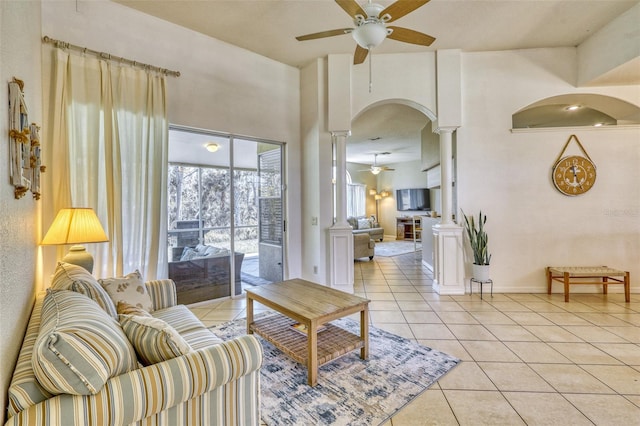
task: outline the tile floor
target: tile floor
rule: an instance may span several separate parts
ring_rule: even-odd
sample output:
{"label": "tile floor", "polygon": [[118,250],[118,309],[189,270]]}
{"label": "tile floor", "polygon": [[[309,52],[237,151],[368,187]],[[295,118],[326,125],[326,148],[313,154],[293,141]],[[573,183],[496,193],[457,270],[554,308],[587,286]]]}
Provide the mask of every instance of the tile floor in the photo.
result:
{"label": "tile floor", "polygon": [[[640,425],[640,295],[633,293],[631,303],[624,303],[623,294],[572,294],[570,303],[565,303],[561,294],[494,294],[493,299],[486,294],[483,301],[477,294],[460,296],[440,296],[432,291],[432,274],[420,263],[420,253],[355,262],[355,293],[370,299],[370,324],[461,358],[463,362],[392,418],[384,426],[433,425]],[[206,324],[213,325],[245,316],[245,299],[237,299],[201,304],[191,308]]]}

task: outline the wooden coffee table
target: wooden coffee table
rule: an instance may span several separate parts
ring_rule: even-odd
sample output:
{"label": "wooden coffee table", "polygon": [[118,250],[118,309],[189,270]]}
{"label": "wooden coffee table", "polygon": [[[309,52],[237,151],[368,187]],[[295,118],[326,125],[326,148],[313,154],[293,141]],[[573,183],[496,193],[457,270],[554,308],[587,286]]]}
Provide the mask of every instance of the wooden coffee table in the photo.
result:
{"label": "wooden coffee table", "polygon": [[[368,306],[369,300],[321,285],[300,279],[294,279],[261,286],[246,291],[247,299],[247,332],[258,334],[296,361],[307,366],[308,372],[308,385],[316,386],[318,367],[354,350],[360,349],[360,357],[366,360],[368,356]],[[332,324],[327,324],[333,320],[353,314],[360,311],[360,336],[356,335]],[[280,313],[254,321],[253,308],[254,300]],[[292,328],[297,323],[306,326],[307,333]]]}

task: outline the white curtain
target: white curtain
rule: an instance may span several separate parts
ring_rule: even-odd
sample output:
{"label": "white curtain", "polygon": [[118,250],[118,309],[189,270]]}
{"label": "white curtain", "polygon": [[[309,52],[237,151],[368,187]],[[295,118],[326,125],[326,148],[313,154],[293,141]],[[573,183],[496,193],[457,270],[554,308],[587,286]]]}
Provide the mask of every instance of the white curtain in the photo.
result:
{"label": "white curtain", "polygon": [[347,216],[354,216],[352,217],[365,216],[366,214],[366,186],[361,184],[353,184],[349,183],[347,186]]}
{"label": "white curtain", "polygon": [[95,210],[109,238],[109,243],[85,245],[95,258],[94,275],[99,277],[120,276],[138,269],[146,279],[166,277],[166,190],[168,147],[168,130],[165,79],[163,75],[55,48],[49,109],[52,122],[52,135],[53,165],[50,169],[54,186],[54,213],[65,207],[90,207]]}

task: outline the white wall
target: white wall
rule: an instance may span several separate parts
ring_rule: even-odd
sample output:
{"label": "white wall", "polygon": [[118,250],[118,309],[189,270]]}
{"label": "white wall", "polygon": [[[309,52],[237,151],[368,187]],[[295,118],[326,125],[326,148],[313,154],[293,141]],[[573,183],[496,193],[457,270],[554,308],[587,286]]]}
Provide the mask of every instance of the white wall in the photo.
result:
{"label": "white wall", "polygon": [[[0,99],[0,132],[2,136],[0,154],[0,204],[2,208],[0,215],[0,417],[0,425],[5,423],[8,386],[36,293],[37,246],[39,234],[39,206],[42,201],[34,201],[30,192],[18,201],[14,197],[13,186],[9,185],[9,153],[7,141],[8,130],[8,83],[14,77],[25,81],[24,93],[31,121],[42,125],[40,41],[40,6],[38,2],[1,1],[0,6]],[[43,198],[50,197],[50,193],[43,192]],[[46,180],[47,175],[43,173],[42,180]],[[51,149],[45,144],[42,149]]]}
{"label": "white wall", "polygon": [[[613,96],[640,106],[640,86],[575,88],[568,82],[575,81],[576,57],[574,48],[559,48],[499,52],[467,53],[463,55],[463,125],[457,132],[457,186],[458,205],[468,214],[486,213],[492,260],[491,271],[496,291],[546,292],[544,270],[547,265],[605,265],[630,271],[632,277],[640,275],[640,166],[640,128],[581,128],[511,133],[511,115],[524,106],[549,96],[588,92]],[[592,190],[578,197],[568,197],[560,194],[551,183],[551,168],[571,134],[575,133],[597,166],[598,178]],[[639,291],[640,282],[632,279],[632,291]],[[585,287],[582,291],[596,290]]]}
{"label": "white wall", "polygon": [[[110,1],[60,1],[44,1],[42,8],[42,30],[44,35],[78,45],[181,72],[181,77],[167,77],[169,123],[253,137],[286,142],[288,223],[287,230],[289,253],[287,265],[289,277],[300,276],[300,186],[300,106],[299,73],[297,69],[142,13]],[[50,56],[46,48],[44,57],[45,75],[48,75]],[[45,267],[54,262],[45,260]]]}

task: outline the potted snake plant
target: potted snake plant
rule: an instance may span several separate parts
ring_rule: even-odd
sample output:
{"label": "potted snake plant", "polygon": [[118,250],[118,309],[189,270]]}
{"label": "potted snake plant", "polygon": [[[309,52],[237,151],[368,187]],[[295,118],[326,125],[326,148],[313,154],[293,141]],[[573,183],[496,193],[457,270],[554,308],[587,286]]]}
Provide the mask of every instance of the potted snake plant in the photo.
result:
{"label": "potted snake plant", "polygon": [[472,267],[473,277],[480,281],[486,281],[490,278],[489,271],[489,267],[491,255],[488,251],[488,236],[485,230],[485,225],[488,218],[480,211],[478,215],[477,222],[473,216],[468,216],[462,211],[464,219],[464,224],[472,251],[474,259]]}

